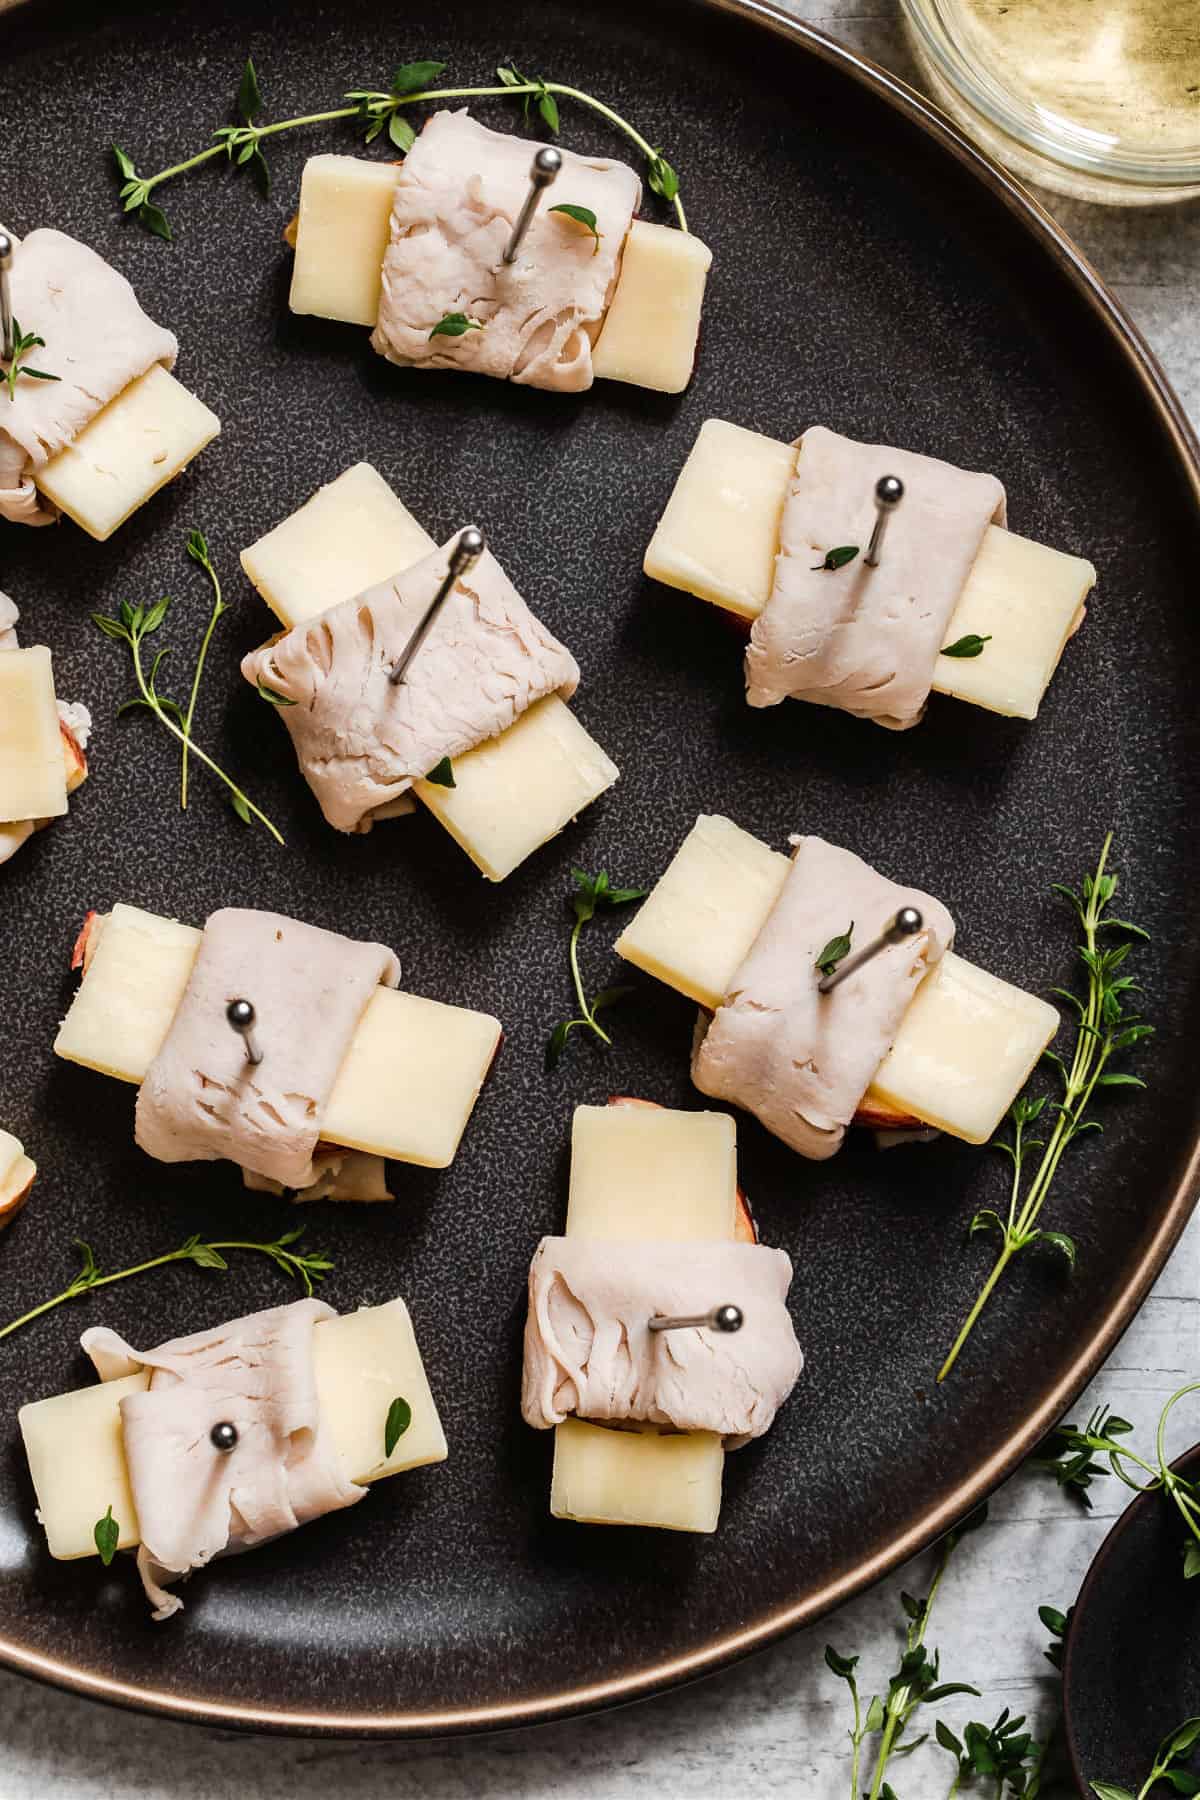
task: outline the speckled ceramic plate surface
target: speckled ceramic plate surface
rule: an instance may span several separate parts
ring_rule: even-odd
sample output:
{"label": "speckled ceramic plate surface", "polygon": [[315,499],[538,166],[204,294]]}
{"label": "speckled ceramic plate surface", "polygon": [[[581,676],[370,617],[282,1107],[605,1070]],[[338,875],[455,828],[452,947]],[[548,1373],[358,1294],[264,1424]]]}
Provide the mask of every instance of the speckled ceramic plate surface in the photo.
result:
{"label": "speckled ceramic plate surface", "polygon": [[[82,912],[123,900],[196,922],[221,903],[263,904],[398,947],[413,990],[497,1012],[507,1040],[452,1170],[396,1170],[394,1207],[312,1209],[305,1222],[338,1263],[325,1292],[339,1308],[406,1295],[452,1446],[448,1463],[386,1484],[360,1506],[192,1582],[182,1618],[152,1627],[129,1565],[53,1564],[42,1547],[14,1418],[19,1403],[86,1379],[77,1334],[102,1319],[145,1343],[290,1296],[275,1270],[244,1258],[223,1277],[181,1267],[61,1310],[0,1346],[0,1656],[79,1690],[189,1716],[293,1729],[404,1734],[512,1723],[636,1696],[711,1668],[831,1606],[934,1536],[1015,1464],[1111,1346],[1163,1259],[1189,1208],[1195,1139],[1200,825],[1196,711],[1197,470],[1171,398],[1111,302],[1042,216],[901,87],[763,8],[707,8],[658,0],[593,8],[451,0],[419,27],[380,4],[223,0],[159,9],[28,7],[0,22],[5,223],[62,225],[112,257],[183,344],[179,373],[222,417],[220,442],[104,547],[75,531],[0,529],[0,582],[55,653],[60,693],[86,698],[97,718],[92,777],[70,814],[0,875],[0,1113],[43,1168],[30,1206],[0,1243],[0,1294],[10,1315],[62,1285],[80,1236],[109,1267],[151,1254],[189,1234],[267,1236],[294,1218],[218,1169],[157,1167],[132,1145],[133,1091],[54,1060],[49,1045],[73,987],[66,960]],[[618,1090],[688,1107],[691,1007],[646,979],[615,1017],[612,1053],[577,1043],[556,1076],[543,1074],[544,1037],[569,1004],[565,903],[572,861],[652,882],[701,810],[720,810],[779,846],[795,828],[827,834],[949,903],[964,955],[1034,989],[1070,973],[1074,932],[1047,884],[1081,876],[1111,825],[1131,909],[1155,934],[1142,968],[1159,1035],[1142,1058],[1151,1095],[1121,1100],[1061,1173],[1052,1217],[1080,1243],[1078,1275],[1028,1256],[997,1296],[953,1381],[937,1390],[933,1374],[987,1266],[964,1223],[1002,1192],[1000,1160],[953,1142],[881,1156],[858,1144],[827,1165],[806,1164],[742,1120],[740,1164],[766,1239],[795,1257],[794,1312],[808,1367],[771,1436],[729,1459],[721,1532],[712,1538],[580,1528],[547,1516],[551,1441],[523,1428],[517,1410],[524,1276],[538,1235],[561,1228],[571,1107]],[[384,83],[396,61],[435,55],[476,83],[503,57],[603,95],[678,165],[692,224],[715,251],[696,381],[681,399],[609,384],[577,398],[391,369],[358,330],[291,318],[281,237],[307,153],[355,142],[328,128],[276,142],[272,199],[217,167],[163,191],[178,235],[170,248],[119,219],[106,145],[117,140],[148,170],[179,158],[225,118],[248,50],[275,117],[331,105],[345,88]],[[578,714],[623,768],[619,785],[501,887],[488,886],[426,815],[349,841],[322,827],[275,716],[240,683],[236,664],[272,623],[238,571],[237,552],[350,463],[370,458],[437,537],[477,517],[521,590],[584,665]],[[922,728],[900,738],[816,707],[745,708],[738,642],[713,610],[643,579],[640,556],[702,419],[714,414],[786,438],[815,421],[999,473],[1017,531],[1096,559],[1102,585],[1034,726],[935,698]],[[130,682],[121,653],[87,622],[89,610],[173,592],[180,662],[199,640],[208,596],[182,545],[190,525],[208,532],[233,601],[213,653],[199,726],[286,830],[287,851],[239,825],[205,779],[180,817],[173,750],[145,720],[113,718]],[[564,143],[620,154],[621,142],[585,111],[564,109]],[[584,946],[591,981],[613,978],[612,929],[597,927]],[[499,100],[479,108],[489,123],[517,123]]]}

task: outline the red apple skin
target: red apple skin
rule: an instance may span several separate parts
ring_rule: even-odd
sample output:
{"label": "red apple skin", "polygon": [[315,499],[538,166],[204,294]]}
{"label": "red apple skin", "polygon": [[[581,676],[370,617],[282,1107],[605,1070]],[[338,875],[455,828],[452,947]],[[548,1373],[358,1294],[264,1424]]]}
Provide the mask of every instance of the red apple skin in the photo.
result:
{"label": "red apple skin", "polygon": [[85,972],[89,958],[89,949],[95,923],[99,915],[95,909],[91,909],[86,913],[74,944],[70,962],[70,967],[73,972],[83,968]]}
{"label": "red apple skin", "polygon": [[899,1130],[924,1128],[925,1122],[912,1115],[899,1112],[878,1104],[863,1105],[856,1111],[852,1123],[857,1126],[873,1129]]}
{"label": "red apple skin", "polygon": [[66,772],[66,783],[68,795],[73,794],[88,777],[88,761],[84,751],[70,729],[60,720],[59,725],[63,746],[64,761]]}
{"label": "red apple skin", "polygon": [[[738,1185],[736,1197],[736,1213],[734,1231],[734,1241],[755,1244],[759,1241],[757,1229],[745,1191]],[[610,1095],[606,1104],[612,1106],[621,1105],[638,1106],[661,1110],[660,1104],[637,1097],[622,1095]]]}
{"label": "red apple skin", "polygon": [[19,1192],[0,1199],[0,1231],[8,1226],[24,1206],[36,1178],[36,1172]]}

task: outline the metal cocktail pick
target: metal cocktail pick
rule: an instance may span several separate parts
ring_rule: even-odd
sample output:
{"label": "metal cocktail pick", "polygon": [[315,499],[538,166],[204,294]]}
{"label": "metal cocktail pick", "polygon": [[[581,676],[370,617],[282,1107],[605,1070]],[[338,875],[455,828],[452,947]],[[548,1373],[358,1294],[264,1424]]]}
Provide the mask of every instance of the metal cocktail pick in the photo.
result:
{"label": "metal cocktail pick", "polygon": [[880,559],[880,551],[889,519],[904,497],[904,484],[897,476],[885,475],[876,483],[875,492],[877,516],[864,561],[867,567],[877,567]]}
{"label": "metal cocktail pick", "polygon": [[515,262],[521,243],[529,228],[544,190],[552,184],[559,174],[562,164],[562,154],[555,148],[547,146],[538,150],[532,162],[530,173],[530,188],[514,226],[503,256],[504,264],[511,264]]}
{"label": "metal cocktail pick", "polygon": [[649,1331],[655,1332],[694,1327],[705,1328],[727,1333],[735,1332],[743,1328],[744,1316],[740,1308],[732,1304],[723,1304],[704,1314],[689,1316],[675,1316],[653,1315],[648,1322]]}
{"label": "metal cocktail pick", "polygon": [[239,1440],[239,1435],[236,1427],[231,1421],[221,1421],[214,1424],[210,1432],[210,1440],[214,1448],[223,1454],[227,1454],[235,1448]]}
{"label": "metal cocktail pick", "polygon": [[0,358],[8,362],[14,353],[15,337],[10,288],[10,277],[13,261],[13,243],[7,233],[0,232]]}
{"label": "metal cocktail pick", "polygon": [[462,531],[450,555],[447,574],[404,650],[391,669],[388,679],[392,685],[399,685],[430,631],[442,607],[459,579],[471,570],[482,555],[486,547],[486,540],[481,530],[471,525]]}
{"label": "metal cocktail pick", "polygon": [[262,1051],[257,1042],[253,1029],[256,1022],[255,1008],[247,999],[234,999],[227,1008],[226,1015],[229,1025],[243,1038],[247,1061],[255,1067],[263,1061]]}
{"label": "metal cocktail pick", "polygon": [[923,927],[923,916],[915,907],[905,907],[900,910],[875,940],[842,961],[834,971],[819,981],[817,990],[823,994],[828,993],[843,980],[885,949],[920,931]]}

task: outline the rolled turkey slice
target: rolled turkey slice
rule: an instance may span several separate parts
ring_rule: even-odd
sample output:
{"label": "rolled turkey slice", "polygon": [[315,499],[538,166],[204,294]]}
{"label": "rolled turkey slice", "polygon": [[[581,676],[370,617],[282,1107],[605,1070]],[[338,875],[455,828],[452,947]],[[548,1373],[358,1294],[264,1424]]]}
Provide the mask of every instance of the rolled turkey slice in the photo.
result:
{"label": "rolled turkey slice", "polygon": [[[730,1449],[766,1433],[801,1372],[802,1358],[786,1303],[793,1265],[784,1251],[751,1244],[726,1242],[648,1243],[547,1236],[540,1243],[531,1264],[521,1407],[526,1422],[541,1430],[559,1425],[570,1415],[598,1421],[628,1421],[719,1433]],[[651,1333],[647,1323],[654,1314],[687,1316],[709,1312],[716,1303],[738,1305],[745,1316],[741,1330],[729,1334],[694,1327]]]}
{"label": "rolled turkey slice", "polygon": [[[171,1617],[184,1603],[165,1588],[223,1553],[250,1549],[362,1498],[366,1490],[347,1478],[318,1401],[312,1342],[313,1326],[336,1315],[327,1304],[309,1297],[139,1352],[108,1327],[89,1328],[80,1341],[104,1382],[151,1370],[149,1388],[123,1396],[120,1405],[123,1445],[141,1537],[137,1565],[156,1622]],[[234,1424],[238,1440],[230,1452],[216,1450],[209,1434],[220,1421]]]}
{"label": "rolled turkey slice", "polygon": [[[150,1155],[164,1162],[226,1158],[286,1188],[305,1189],[318,1177],[314,1160],[328,1098],[376,986],[398,986],[401,967],[392,952],[382,945],[354,941],[275,913],[225,908],[209,917],[184,994],[165,1038],[138,1090],[135,1141]],[[263,1059],[256,1067],[247,1061],[244,1042],[228,1023],[225,1011],[233,998],[250,998],[258,1014],[255,1032]]]}
{"label": "rolled turkey slice", "polygon": [[19,379],[0,416],[0,519],[42,526],[58,518],[58,509],[44,499],[34,485],[35,474],[72,441],[112,400],[157,363],[171,371],[178,355],[177,338],[146,317],[128,281],[86,245],[54,229],[38,229],[22,240],[14,257],[11,278],[12,311],[25,332],[35,332],[46,341],[28,357],[31,365],[59,380]]}
{"label": "rolled turkey slice", "polygon": [[388,677],[443,580],[456,537],[400,574],[295,626],[280,639],[249,654],[241,665],[246,680],[283,698],[280,714],[293,740],[301,770],[329,823],[344,832],[364,832],[446,757],[452,759],[501,734],[539,700],[556,693],[568,700],[579,683],[579,667],[569,652],[539,623],[489,551],[457,583],[402,683],[393,687]]}
{"label": "rolled turkey slice", "polygon": [[[512,266],[502,256],[530,186],[530,166],[537,146],[529,140],[486,129],[463,110],[435,112],[406,157],[396,183],[373,348],[393,362],[408,367],[456,368],[559,391],[587,390],[593,382],[592,350],[617,284],[624,244],[641,197],[641,185],[634,171],[621,162],[562,151],[562,171],[535,216]],[[585,207],[595,214],[598,240],[573,218],[550,210],[559,203]],[[457,312],[479,323],[458,336],[430,335],[442,319]]]}
{"label": "rolled turkey slice", "polygon": [[[793,837],[793,862],[778,897],[693,1054],[692,1077],[700,1091],[743,1107],[800,1154],[819,1161],[835,1154],[891,1045],[922,978],[953,944],[954,924],[947,910],[933,897],[889,881],[852,853],[816,837]],[[866,946],[906,905],[922,912],[924,930],[888,947],[823,996],[816,959],[833,939],[852,930],[852,951]]]}
{"label": "rolled turkey slice", "polygon": [[[893,729],[908,729],[922,718],[949,626],[989,525],[1006,523],[1005,490],[994,476],[965,472],[937,459],[890,447],[858,443],[823,427],[812,427],[799,441],[795,470],[788,484],[771,595],[753,626],[745,664],[748,703],[761,708],[794,697],[838,708]],[[891,517],[879,563],[872,569],[864,560],[876,517],[874,490],[879,478],[891,474],[904,481],[904,498]],[[837,570],[823,567],[828,550],[857,545],[860,553]]]}

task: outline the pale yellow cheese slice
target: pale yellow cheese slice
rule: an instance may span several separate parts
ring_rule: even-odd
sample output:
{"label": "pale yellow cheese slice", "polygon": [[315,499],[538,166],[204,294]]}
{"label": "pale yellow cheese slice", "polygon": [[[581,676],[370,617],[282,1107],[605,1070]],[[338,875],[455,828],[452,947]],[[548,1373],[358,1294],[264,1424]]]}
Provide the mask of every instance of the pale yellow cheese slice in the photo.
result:
{"label": "pale yellow cheese slice", "polygon": [[378,313],[384,256],[388,245],[391,208],[398,172],[397,165],[337,154],[321,154],[308,158],[302,176],[289,307],[292,312],[373,327]]}
{"label": "pale yellow cheese slice", "polygon": [[[574,1113],[567,1234],[630,1241],[688,1241],[734,1237],[737,1205],[736,1128],[729,1115],[622,1104],[604,1107],[579,1106]],[[710,1533],[717,1529],[725,1453],[719,1436],[712,1433],[667,1434],[650,1425],[619,1430],[572,1418],[556,1428],[551,1515],[590,1523],[623,1524]]]}
{"label": "pale yellow cheese slice", "polygon": [[[644,569],[649,576],[751,620],[763,610],[772,589],[783,507],[797,452],[790,446],[719,420],[708,420],[702,427],[644,557]],[[1011,716],[1033,718],[1097,574],[1091,563],[989,526],[946,633],[947,645],[973,633],[991,638],[977,658],[937,658],[933,689]]]}
{"label": "pale yellow cheese slice", "polygon": [[[494,1017],[381,986],[371,997],[332,1092],[322,1123],[322,1141],[418,1165],[440,1167],[451,1162],[499,1043],[502,1027]],[[139,1085],[166,1037],[199,948],[200,930],[119,904],[104,919],[90,963],[53,1047],[61,1058]]]}
{"label": "pale yellow cheese slice", "polygon": [[[359,1485],[446,1459],[447,1444],[404,1301],[398,1300],[323,1321],[314,1327],[313,1355],[322,1419],[327,1422],[348,1476]],[[119,1407],[122,1398],[149,1386],[149,1373],[143,1372],[28,1404],[17,1414],[50,1556],[67,1561],[96,1554],[93,1528],[111,1506],[122,1550],[138,1545],[140,1532],[126,1465]],[[384,1428],[391,1401],[400,1396],[412,1407],[412,1424],[396,1443],[390,1458],[384,1458]]]}
{"label": "pale yellow cheese slice", "polygon": [[155,365],[118,395],[76,437],[34,477],[38,489],[95,540],[105,541],[129,516],[186,467],[220,431],[220,420],[161,365]]}
{"label": "pale yellow cheese slice", "polygon": [[[1044,1001],[948,952],[926,977],[900,1025],[894,1044],[862,1104],[910,1116],[971,1143],[989,1139],[1059,1025],[1058,1013]],[[787,872],[790,860],[722,818],[702,815],[661,879],[616,944],[617,953],[711,1010],[720,1004],[742,959],[765,923]]]}
{"label": "pale yellow cheese slice", "polygon": [[453,760],[454,788],[422,780],[413,785],[417,795],[489,880],[501,881],[617,780],[620,771],[558,695],[550,695],[535,703],[503,733]]}
{"label": "pale yellow cheese slice", "polygon": [[240,554],[246,575],[286,629],[312,617],[411,566],[435,549],[436,545],[372,465],[361,461],[321,488],[297,510]]}
{"label": "pale yellow cheese slice", "polygon": [[28,649],[0,650],[0,822],[11,823],[59,817],[68,811],[66,776],[50,651],[41,645]]}
{"label": "pale yellow cheese slice", "polygon": [[692,376],[708,271],[713,253],[697,237],[675,228],[634,219],[623,250],[618,284],[591,356],[595,377],[617,380],[660,392],[677,393],[685,390]]}

